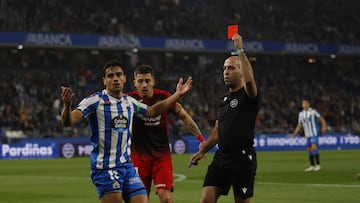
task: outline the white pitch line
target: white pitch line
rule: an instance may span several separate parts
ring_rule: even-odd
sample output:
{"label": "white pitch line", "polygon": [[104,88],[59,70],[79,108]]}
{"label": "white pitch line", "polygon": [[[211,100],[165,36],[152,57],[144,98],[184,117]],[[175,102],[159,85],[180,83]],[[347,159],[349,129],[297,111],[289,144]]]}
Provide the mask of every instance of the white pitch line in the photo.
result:
{"label": "white pitch line", "polygon": [[[45,179],[58,180],[90,180],[90,177],[79,177],[61,176],[29,176],[23,175],[25,176],[11,175],[6,176],[4,175],[0,175],[0,178],[7,178],[11,177],[12,178],[29,179],[40,179],[47,180]],[[174,182],[177,182],[186,180],[187,177],[185,175],[181,174],[174,173]]]}
{"label": "white pitch line", "polygon": [[[89,177],[79,177],[61,176],[29,176],[23,175],[25,176],[19,175],[10,175],[6,176],[4,175],[0,175],[0,178],[12,178],[29,179],[42,179],[63,180],[88,180],[91,178]],[[181,174],[174,173],[174,182],[184,181],[187,177],[185,175]]]}
{"label": "white pitch line", "polygon": [[175,174],[173,174],[174,178],[174,182],[177,182],[182,181],[186,179],[186,176],[182,174],[173,173]]}
{"label": "white pitch line", "polygon": [[[255,180],[255,184],[266,185],[273,185],[292,186],[297,186],[302,185],[300,186],[315,187],[323,187],[340,188],[360,188],[360,185],[351,185],[333,184],[324,184],[306,183],[291,183],[273,182],[256,182]],[[174,173],[174,182],[178,182],[186,180],[186,181],[187,182],[201,182],[204,180],[187,180],[185,175],[179,174]]]}
{"label": "white pitch line", "polygon": [[6,176],[2,175],[0,175],[0,178],[7,178],[12,177],[10,178],[32,179],[43,179],[60,180],[88,180],[91,178],[89,177],[78,177],[62,176],[26,176],[10,175]]}
{"label": "white pitch line", "polygon": [[[297,186],[318,187],[340,188],[360,188],[360,185],[352,185],[332,184],[325,184],[305,183],[295,183],[275,182],[259,182],[255,181],[255,184],[266,185],[270,185],[291,186]],[[10,175],[6,176],[4,175],[0,175],[0,178],[7,178],[11,177],[11,178],[32,179],[41,179],[62,180],[88,180],[91,178],[89,177],[71,177],[65,176],[67,177],[61,176],[18,176]],[[186,181],[187,177],[186,176],[182,174],[174,173],[174,182],[176,182],[185,181],[191,183],[197,182],[201,182],[204,180],[187,180]]]}
{"label": "white pitch line", "polygon": [[351,185],[333,184],[324,184],[306,183],[290,183],[272,182],[256,182],[255,180],[255,184],[270,185],[275,185],[292,186],[299,186],[299,185],[311,187],[325,187],[342,188],[360,188],[360,185]]}

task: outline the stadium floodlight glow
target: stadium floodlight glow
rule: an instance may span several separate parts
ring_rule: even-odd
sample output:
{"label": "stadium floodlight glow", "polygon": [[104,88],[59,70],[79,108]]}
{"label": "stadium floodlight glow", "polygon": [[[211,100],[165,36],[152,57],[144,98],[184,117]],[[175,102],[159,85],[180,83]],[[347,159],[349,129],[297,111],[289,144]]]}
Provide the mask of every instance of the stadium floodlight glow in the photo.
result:
{"label": "stadium floodlight glow", "polygon": [[23,49],[23,45],[18,45],[17,48],[18,49],[20,50]]}
{"label": "stadium floodlight glow", "polygon": [[94,55],[99,55],[99,51],[97,50],[91,50],[91,54]]}
{"label": "stadium floodlight glow", "polygon": [[256,62],[257,58],[254,56],[250,57],[249,56],[249,61],[254,62]]}
{"label": "stadium floodlight glow", "polygon": [[132,53],[137,53],[138,51],[138,49],[137,48],[133,48],[132,51]]}
{"label": "stadium floodlight glow", "polygon": [[173,57],[173,53],[169,52],[166,52],[165,55],[167,57]]}
{"label": "stadium floodlight glow", "polygon": [[316,58],[311,57],[309,58],[308,59],[308,63],[311,64],[316,63]]}

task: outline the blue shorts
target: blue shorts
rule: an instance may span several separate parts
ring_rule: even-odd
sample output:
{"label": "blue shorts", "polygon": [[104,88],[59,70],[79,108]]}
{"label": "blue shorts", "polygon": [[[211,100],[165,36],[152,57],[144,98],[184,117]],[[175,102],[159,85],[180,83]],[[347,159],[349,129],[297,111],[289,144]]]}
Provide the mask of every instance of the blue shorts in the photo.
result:
{"label": "blue shorts", "polygon": [[121,192],[124,200],[127,202],[130,198],[139,195],[147,195],[146,189],[144,185],[139,176],[134,168],[132,163],[127,163],[120,167],[109,169],[92,169],[91,174],[91,178],[93,183],[96,187],[98,194],[99,199],[104,195],[110,193],[117,192]]}
{"label": "blue shorts", "polygon": [[307,140],[307,146],[312,146],[310,145],[314,144],[318,145],[318,136],[311,136],[313,137],[308,137]]}

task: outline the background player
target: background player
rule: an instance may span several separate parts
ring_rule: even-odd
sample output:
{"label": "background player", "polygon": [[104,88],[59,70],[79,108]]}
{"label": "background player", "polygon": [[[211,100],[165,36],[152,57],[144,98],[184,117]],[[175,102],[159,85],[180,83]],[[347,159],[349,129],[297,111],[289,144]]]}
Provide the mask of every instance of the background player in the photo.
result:
{"label": "background player", "polygon": [[320,160],[318,146],[318,138],[320,134],[319,122],[321,125],[321,133],[326,133],[326,122],[324,118],[314,109],[310,107],[310,101],[307,99],[302,99],[302,106],[303,110],[299,113],[298,118],[298,124],[294,131],[292,135],[293,139],[297,135],[302,128],[306,138],[307,138],[307,148],[309,156],[310,166],[304,170],[307,171],[319,171],[321,168],[320,164]]}

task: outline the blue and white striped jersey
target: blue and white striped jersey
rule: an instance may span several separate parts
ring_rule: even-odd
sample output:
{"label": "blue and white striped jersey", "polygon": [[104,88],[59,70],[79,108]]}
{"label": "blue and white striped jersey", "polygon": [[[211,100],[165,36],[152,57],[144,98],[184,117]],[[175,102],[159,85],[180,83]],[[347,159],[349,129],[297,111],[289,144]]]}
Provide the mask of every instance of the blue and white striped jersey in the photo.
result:
{"label": "blue and white striped jersey", "polygon": [[315,109],[309,108],[307,111],[303,110],[299,113],[298,119],[298,123],[301,123],[302,126],[304,131],[305,137],[309,137],[318,136],[320,131],[319,130],[319,121],[320,115]]}
{"label": "blue and white striped jersey", "polygon": [[84,117],[88,119],[89,123],[91,138],[93,149],[91,153],[91,169],[107,169],[114,168],[122,164],[130,161],[130,149],[132,129],[133,116],[138,116],[140,117],[146,113],[148,108],[146,104],[141,103],[132,97],[125,95],[124,94],[120,100],[109,95],[106,90],[103,90],[85,98],[81,101],[77,107],[82,113]]}

